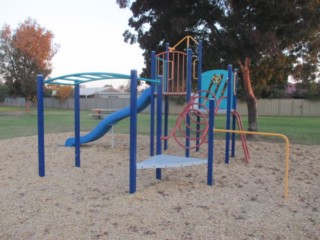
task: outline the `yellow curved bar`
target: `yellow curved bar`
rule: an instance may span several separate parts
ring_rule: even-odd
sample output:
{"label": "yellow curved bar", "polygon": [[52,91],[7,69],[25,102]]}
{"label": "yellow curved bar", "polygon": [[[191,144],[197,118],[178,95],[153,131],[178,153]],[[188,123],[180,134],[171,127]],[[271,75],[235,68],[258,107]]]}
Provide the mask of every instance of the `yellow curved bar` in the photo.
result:
{"label": "yellow curved bar", "polygon": [[196,63],[198,62],[198,58],[196,58],[195,60],[194,58],[193,65],[193,77],[194,79],[198,79],[198,77],[196,75]]}
{"label": "yellow curved bar", "polygon": [[289,152],[290,148],[289,139],[285,135],[277,133],[258,132],[246,131],[233,130],[219,129],[214,129],[214,132],[226,133],[227,132],[231,133],[246,134],[256,135],[271,136],[279,137],[285,140],[285,164],[285,168],[284,187],[284,198],[287,199],[288,197],[288,190],[289,172]]}
{"label": "yellow curved bar", "polygon": [[237,73],[235,72],[234,71],[233,81],[234,87],[233,85],[234,89],[233,87],[234,93],[235,96],[237,91],[236,87],[237,89],[237,84],[235,80],[236,78]]}
{"label": "yellow curved bar", "polygon": [[179,45],[185,40],[187,40],[187,48],[189,48],[190,38],[197,46],[198,44],[198,43],[194,38],[190,36],[185,36],[187,37],[182,38],[177,44],[172,47],[169,48],[169,51],[175,50],[175,48]]}

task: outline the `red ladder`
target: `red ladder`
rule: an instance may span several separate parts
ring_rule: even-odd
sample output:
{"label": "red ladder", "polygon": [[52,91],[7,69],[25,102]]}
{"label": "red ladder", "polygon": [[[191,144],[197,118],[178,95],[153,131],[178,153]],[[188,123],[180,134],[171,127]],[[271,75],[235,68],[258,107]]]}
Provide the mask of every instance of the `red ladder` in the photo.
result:
{"label": "red ladder", "polygon": [[[246,163],[249,163],[250,159],[250,155],[249,150],[247,144],[246,135],[243,133],[241,133],[240,136],[241,136],[241,140],[244,153],[246,161]],[[233,110],[232,113],[236,118],[237,119],[238,127],[240,131],[244,131],[244,130],[240,114],[237,111]]]}

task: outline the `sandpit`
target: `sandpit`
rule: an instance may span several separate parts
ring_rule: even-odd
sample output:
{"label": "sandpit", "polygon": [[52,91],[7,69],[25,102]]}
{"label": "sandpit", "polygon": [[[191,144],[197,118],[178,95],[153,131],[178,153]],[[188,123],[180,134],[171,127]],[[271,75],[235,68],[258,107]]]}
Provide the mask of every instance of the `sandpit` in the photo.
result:
{"label": "sandpit", "polygon": [[[237,155],[228,165],[224,164],[224,141],[215,141],[214,183],[212,187],[206,185],[206,165],[163,170],[161,181],[155,179],[154,170],[138,170],[137,175],[137,194],[128,194],[129,182],[129,135],[115,135],[115,148],[111,147],[110,134],[81,148],[81,168],[74,167],[74,149],[62,146],[69,133],[49,134],[45,135],[46,157],[46,177],[38,177],[37,152],[37,136],[0,140],[0,239],[189,239],[201,240],[208,239],[320,239],[320,146],[290,145],[289,199],[285,200],[283,196],[284,182],[284,143],[248,142],[252,161],[246,165],[241,148],[237,142]],[[147,158],[149,149],[147,136],[138,136],[138,161]],[[184,154],[174,143],[169,143],[169,154]],[[198,153],[191,154],[205,158],[207,149],[203,149]]]}

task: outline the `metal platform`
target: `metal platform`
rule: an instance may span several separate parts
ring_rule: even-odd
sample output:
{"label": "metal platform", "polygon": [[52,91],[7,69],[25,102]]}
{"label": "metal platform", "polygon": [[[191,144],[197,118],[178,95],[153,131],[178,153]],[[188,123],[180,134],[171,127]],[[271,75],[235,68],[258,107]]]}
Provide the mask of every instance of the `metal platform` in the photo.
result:
{"label": "metal platform", "polygon": [[137,169],[141,169],[160,168],[171,168],[189,166],[204,164],[207,164],[207,159],[195,158],[186,157],[182,157],[170,155],[157,155],[149,158],[141,162],[137,163]]}

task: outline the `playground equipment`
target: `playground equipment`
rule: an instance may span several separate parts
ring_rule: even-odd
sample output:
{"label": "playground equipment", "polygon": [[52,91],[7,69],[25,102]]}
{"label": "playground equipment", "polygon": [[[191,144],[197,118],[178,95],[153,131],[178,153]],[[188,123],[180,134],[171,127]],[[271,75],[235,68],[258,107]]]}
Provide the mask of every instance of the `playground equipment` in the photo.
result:
{"label": "playground equipment", "polygon": [[[130,79],[133,81],[131,75],[113,73],[95,72],[90,72],[86,73],[79,73],[67,75],[49,79],[45,81],[44,80],[42,75],[38,75],[37,80],[38,106],[38,146],[39,172],[39,176],[45,176],[45,160],[44,137],[44,117],[43,84],[49,84],[74,85],[74,107],[75,137],[67,139],[65,146],[75,146],[75,166],[80,167],[80,145],[98,139],[108,132],[112,127],[115,124],[122,119],[129,116],[130,112],[130,108],[125,108],[111,114],[100,122],[92,131],[84,136],[80,137],[80,102],[79,85],[88,82],[115,79]],[[148,106],[151,93],[150,89],[146,89],[139,99],[138,103],[138,111],[141,111]],[[159,82],[156,80],[141,78],[136,78],[134,81],[140,80],[150,82]]]}
{"label": "playground equipment", "polygon": [[[136,173],[137,169],[156,168],[156,175],[157,179],[161,179],[161,168],[175,167],[179,167],[202,164],[208,164],[207,179],[207,185],[213,185],[213,160],[214,156],[213,151],[213,144],[214,134],[213,130],[214,120],[214,114],[210,114],[214,112],[214,100],[210,101],[209,121],[204,130],[204,135],[209,134],[208,147],[208,159],[204,159],[185,157],[162,155],[162,145],[161,141],[162,129],[162,103],[163,87],[162,85],[163,81],[162,81],[157,87],[157,120],[156,155],[153,155],[154,135],[154,117],[153,113],[154,107],[154,96],[151,97],[151,121],[151,128],[150,151],[151,158],[145,160],[137,163],[137,151],[136,153],[137,145],[137,107],[136,92],[136,84],[131,84],[131,99],[130,108],[131,112],[130,117],[130,185],[129,192],[133,194],[136,190]],[[155,88],[155,84],[152,84],[151,89]],[[199,114],[201,114],[199,110]]]}
{"label": "playground equipment", "polygon": [[[195,42],[197,46],[197,58],[189,47],[186,53],[176,50],[177,44],[172,49],[166,43],[166,51],[158,54],[151,52],[151,78],[155,80],[157,76],[161,80],[156,89],[157,102],[156,143],[156,153],[154,149],[154,126],[155,102],[152,95],[151,100],[150,156],[151,157],[137,163],[136,160],[136,129],[134,126],[130,131],[131,140],[130,151],[130,193],[136,192],[136,170],[152,168],[156,169],[156,178],[161,180],[161,168],[180,167],[202,164],[208,164],[207,184],[212,186],[213,178],[213,162],[214,158],[213,149],[214,132],[210,130],[210,125],[214,120],[214,115],[219,111],[223,110],[226,115],[226,130],[235,130],[235,124],[238,119],[238,125],[242,131],[243,129],[240,116],[236,111],[236,77],[230,64],[227,71],[223,70],[213,71],[202,73],[201,69],[202,61],[202,41]],[[168,128],[169,96],[185,95],[187,102],[181,113],[177,118],[175,126],[169,134]],[[168,144],[167,139],[174,138],[178,145],[185,149],[185,157],[162,154],[162,139],[164,143],[163,151],[168,150]],[[197,152],[203,143],[208,143],[208,159],[190,158],[190,150],[194,148]],[[225,163],[229,163],[230,149],[230,132],[226,132],[226,140]],[[249,152],[246,144],[245,135],[242,134],[242,143],[247,163],[249,160]],[[231,157],[235,155],[235,133],[232,133]],[[192,88],[192,81],[197,80],[197,90],[195,94],[191,96]],[[162,122],[163,117],[162,110],[162,98],[164,98],[164,126]],[[233,123],[231,127],[231,114],[233,114]],[[220,83],[217,80],[218,73],[221,79]],[[135,102],[130,108],[135,109]],[[136,125],[134,117],[131,122]],[[151,85],[151,89],[155,89],[155,85]],[[131,115],[136,116],[135,110]],[[210,87],[206,86],[205,83],[209,83]],[[215,108],[212,102],[217,103]],[[130,96],[135,96],[133,91]],[[194,73],[196,68],[198,69],[196,74]]]}
{"label": "playground equipment", "polygon": [[[162,83],[157,85],[157,98],[158,106],[162,106],[162,96],[164,96],[165,113],[164,124],[164,135],[162,138],[164,141],[164,150],[168,149],[167,140],[173,136],[178,140],[176,133],[168,135],[168,115],[169,111],[168,96],[173,95],[185,95],[187,103],[191,98],[191,84],[193,80],[198,80],[198,91],[201,87],[202,42],[199,43],[190,37],[186,37],[172,48],[166,45],[166,51],[158,54],[152,53],[152,74],[151,79],[139,79],[153,83],[150,89],[145,90],[137,102],[137,112],[139,112],[151,103],[151,134],[150,155],[154,157],[154,116],[155,100],[154,102],[155,83]],[[92,131],[85,135],[80,137],[80,128],[79,111],[80,107],[79,98],[79,85],[83,83],[108,79],[131,79],[131,85],[134,80],[132,75],[128,75],[111,73],[80,73],[67,75],[49,79],[44,81],[42,76],[38,76],[38,106],[39,112],[38,116],[39,138],[39,176],[45,176],[43,137],[44,133],[43,120],[43,92],[42,88],[43,84],[55,84],[74,85],[75,107],[75,137],[66,140],[65,146],[75,146],[75,165],[80,167],[80,145],[89,142],[93,141],[101,137],[111,129],[113,125],[124,118],[132,115],[130,107],[114,112],[100,122]],[[190,157],[190,142],[194,139],[190,137],[190,120],[197,123],[196,138],[197,144],[196,145],[197,151],[203,142],[208,142],[207,136],[209,120],[208,116],[214,114],[217,110],[210,112],[207,107],[195,108],[196,98],[189,102],[177,123],[181,131],[181,122],[185,122],[188,126],[185,133],[181,132],[186,139],[185,150],[186,148],[186,157]],[[193,54],[190,49],[185,52],[175,50],[185,39],[187,42],[187,47],[189,48],[190,40],[198,46],[198,57]],[[229,133],[226,133],[226,156],[229,157]],[[204,122],[204,130],[200,131],[201,124],[200,117]],[[233,79],[231,66],[229,72],[229,79]],[[161,125],[162,117],[157,117],[158,121],[157,125]],[[157,76],[161,76],[161,81],[156,81]],[[234,141],[233,139],[232,150],[234,157]],[[191,117],[191,111],[195,116],[196,120]],[[136,99],[136,95],[131,94],[131,98]],[[210,96],[217,100],[216,96],[213,94]],[[160,151],[157,145],[157,156]],[[162,111],[162,107],[158,111],[159,115]],[[208,96],[204,99],[208,102]],[[228,103],[232,99],[228,97]],[[179,146],[184,146],[181,142]],[[203,163],[207,161],[200,160]],[[177,128],[174,129],[175,133]],[[144,167],[139,165],[143,169]]]}
{"label": "playground equipment", "polygon": [[[207,185],[213,185],[214,132],[226,132],[225,163],[229,163],[229,156],[235,157],[235,134],[240,134],[246,161],[249,162],[249,153],[246,143],[245,134],[256,134],[283,137],[286,141],[285,184],[285,199],[288,195],[289,141],[284,135],[268,133],[254,133],[244,131],[240,117],[236,110],[236,75],[230,64],[227,71],[219,70],[202,73],[201,69],[202,63],[202,42],[193,40],[197,45],[197,58],[188,47],[186,54],[176,50],[177,45],[171,48],[166,44],[166,51],[158,54],[151,52],[151,79],[137,77],[137,72],[132,70],[130,75],[110,73],[81,73],[62,76],[44,81],[43,76],[39,75],[37,79],[38,103],[38,142],[39,176],[45,176],[44,123],[43,84],[57,84],[74,85],[74,103],[75,137],[67,140],[65,146],[75,146],[75,166],[80,168],[80,145],[87,142],[93,141],[104,135],[115,124],[123,118],[130,116],[130,165],[129,192],[133,194],[136,190],[136,173],[138,169],[145,169],[152,168],[156,169],[156,178],[161,180],[161,168],[180,167],[202,164],[207,164]],[[80,137],[80,125],[79,112],[80,108],[79,93],[79,84],[106,79],[127,79],[131,81],[130,96],[130,106],[114,113],[101,121],[98,126],[85,136]],[[150,158],[137,162],[137,114],[148,105],[150,103]],[[169,133],[168,124],[169,104],[168,97],[173,95],[186,96],[186,104],[177,119],[175,127]],[[179,145],[185,149],[185,157],[162,154],[162,152],[168,149],[168,142],[169,138],[174,138]],[[208,143],[208,159],[190,158],[190,150],[194,148],[197,152],[204,143]],[[214,128],[214,115],[222,112],[226,115],[226,129],[219,130]],[[137,80],[143,80],[151,83],[151,87],[144,92],[141,97],[137,99]],[[193,80],[197,80],[197,91],[191,96]],[[240,131],[235,130],[237,120]],[[157,117],[155,122],[155,102],[157,107],[156,112]],[[181,137],[185,138],[185,143],[181,142]],[[156,128],[156,145],[155,142],[155,126]],[[187,38],[188,44],[191,38]],[[164,115],[163,109],[164,102]]]}
{"label": "playground equipment", "polygon": [[[211,94],[217,101],[217,105],[215,110],[215,114],[226,114],[229,119],[232,114],[232,128],[234,131],[236,122],[239,130],[243,132],[244,130],[240,114],[236,110],[237,98],[236,94],[237,84],[237,74],[236,70],[232,75],[232,72],[228,73],[229,69],[227,70],[212,70],[202,73],[201,90],[199,94],[201,95],[201,100],[206,101]],[[240,136],[244,154],[247,163],[249,162],[250,156],[249,151],[247,145],[245,133],[241,133]],[[230,129],[230,122],[231,121],[227,120],[227,124],[226,129]],[[229,160],[228,155],[226,154],[225,158],[226,164]],[[233,138],[232,142],[234,145],[234,139],[235,135],[233,133],[232,138]],[[232,151],[234,151],[234,146],[232,146]],[[232,156],[234,156],[234,152],[232,152]]]}
{"label": "playground equipment", "polygon": [[[103,119],[92,131],[85,135],[80,137],[80,145],[97,140],[98,139],[107,133],[112,127],[114,125],[119,121],[129,116],[130,114],[130,109],[131,108],[128,107],[121,109],[112,113]],[[150,98],[152,93],[150,88],[147,89],[143,91],[137,102],[138,106],[138,112],[142,111],[143,110],[148,106],[150,102]],[[65,146],[74,146],[75,144],[75,138],[70,138],[65,141]]]}
{"label": "playground equipment", "polygon": [[[188,35],[171,48],[167,42],[166,46],[166,50],[157,54],[154,52],[151,53],[151,78],[154,79],[160,75],[162,79],[162,93],[164,100],[164,127],[163,131],[164,147],[166,151],[168,147],[167,140],[170,138],[168,128],[169,102],[169,96],[186,96],[186,102],[190,102],[193,82],[197,81],[196,93],[192,96],[200,95],[198,98],[200,110],[204,110],[209,108],[208,103],[208,97],[216,99],[215,114],[226,114],[226,129],[236,130],[236,122],[239,129],[244,131],[240,115],[236,110],[236,102],[237,70],[233,72],[231,64],[227,70],[212,70],[202,73],[202,41],[198,42]],[[235,133],[226,132],[225,163],[229,163],[229,157],[235,157]],[[246,162],[249,162],[250,156],[246,141],[245,134],[241,134],[241,140]],[[189,156],[190,134],[190,128],[186,130],[186,156]],[[176,49],[186,41],[187,52],[183,52]],[[196,142],[196,146],[199,146],[199,130],[200,124],[197,124]],[[150,155],[154,155],[154,150],[150,149]],[[206,101],[207,105],[202,104],[201,101]],[[186,118],[188,126],[190,119]],[[231,154],[230,151],[230,138],[231,140]],[[195,44],[191,47],[191,43]],[[190,49],[193,48],[194,52]]]}

